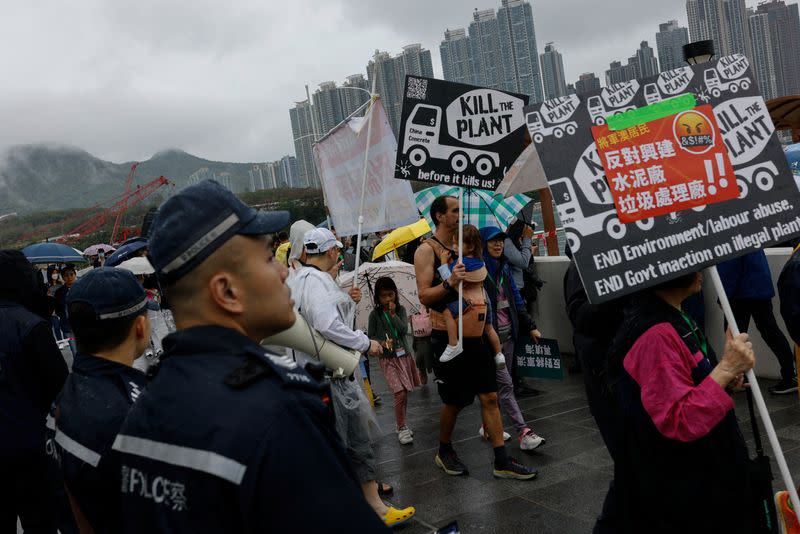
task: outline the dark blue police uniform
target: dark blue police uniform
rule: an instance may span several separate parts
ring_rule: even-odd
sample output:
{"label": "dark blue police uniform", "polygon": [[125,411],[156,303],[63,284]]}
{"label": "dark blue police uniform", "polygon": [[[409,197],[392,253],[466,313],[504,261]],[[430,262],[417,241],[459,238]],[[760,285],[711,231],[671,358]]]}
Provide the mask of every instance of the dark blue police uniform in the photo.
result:
{"label": "dark blue police uniform", "polygon": [[[329,386],[320,383],[290,359],[272,354],[237,330],[210,325],[179,330],[163,339],[164,354],[155,376],[129,413],[113,445],[121,465],[122,532],[218,533],[311,532],[385,532],[389,529],[366,502],[344,448],[335,430],[329,403]],[[214,181],[204,181],[184,189],[165,202],[154,219],[149,238],[149,257],[169,298],[170,287],[236,235],[261,236],[283,229],[289,221],[288,212],[259,212],[243,203],[230,191]]]}
{"label": "dark blue police uniform", "polygon": [[[115,437],[131,406],[145,386],[145,377],[142,372],[127,365],[79,351],[74,358],[72,370],[55,402],[55,454],[59,458],[65,486],[96,534],[119,532],[119,467],[109,453]],[[66,307],[79,303],[89,307],[94,314],[93,323],[101,326],[112,320],[132,320],[146,313],[147,301],[145,291],[130,271],[101,267],[91,271],[74,284],[67,296]],[[76,317],[76,341],[81,344],[83,327]]]}
{"label": "dark blue police uniform", "polygon": [[110,454],[111,446],[120,427],[131,406],[145,387],[145,376],[140,370],[108,360],[79,352],[75,356],[72,370],[56,402],[56,426],[55,441],[66,486],[97,534],[104,532],[118,532],[119,502],[118,466]]}
{"label": "dark blue police uniform", "polygon": [[335,430],[328,405],[329,390],[291,360],[271,353],[235,330],[214,326],[204,326],[181,330],[164,338],[164,352],[157,374],[132,408],[113,446],[120,456],[123,517],[122,532],[250,533],[277,532],[385,532],[386,528],[365,500],[352,468]]}

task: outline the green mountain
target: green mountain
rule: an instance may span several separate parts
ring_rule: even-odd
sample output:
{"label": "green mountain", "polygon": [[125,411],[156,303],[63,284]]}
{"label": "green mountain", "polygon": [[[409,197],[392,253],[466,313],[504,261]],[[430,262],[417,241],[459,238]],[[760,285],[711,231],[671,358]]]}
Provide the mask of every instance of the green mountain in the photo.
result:
{"label": "green mountain", "polygon": [[[83,150],[64,146],[37,144],[11,147],[0,160],[0,214],[13,211],[23,213],[46,210],[87,207],[97,204],[110,205],[123,193],[125,180],[133,162],[115,163],[100,159]],[[176,185],[167,189],[163,188],[157,194],[163,197],[197,180],[215,177],[237,193],[247,191],[250,185],[250,172],[255,164],[211,161],[174,149],[159,152],[139,165],[135,175],[134,184],[142,185],[162,175]]]}

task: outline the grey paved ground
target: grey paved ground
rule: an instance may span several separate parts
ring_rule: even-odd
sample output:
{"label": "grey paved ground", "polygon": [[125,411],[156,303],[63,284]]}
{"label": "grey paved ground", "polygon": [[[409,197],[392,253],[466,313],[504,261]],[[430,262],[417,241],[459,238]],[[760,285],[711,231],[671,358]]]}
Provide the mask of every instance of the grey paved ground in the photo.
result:
{"label": "grey paved ground", "polygon": [[[461,414],[454,437],[454,446],[471,471],[469,477],[450,477],[435,466],[433,460],[438,442],[438,413],[440,405],[435,386],[430,383],[409,396],[409,424],[416,434],[413,445],[402,446],[397,442],[391,398],[379,369],[373,365],[372,376],[375,388],[385,399],[377,411],[382,433],[376,448],[382,478],[395,486],[395,495],[389,500],[396,505],[417,507],[416,520],[396,530],[405,534],[428,532],[453,520],[458,520],[462,532],[547,533],[569,534],[590,532],[613,472],[613,466],[587,408],[581,375],[573,376],[563,382],[540,380],[529,382],[542,393],[519,401],[526,419],[537,433],[547,438],[547,443],[538,450],[530,453],[520,451],[513,437],[509,443],[511,451],[524,462],[539,469],[537,480],[524,482],[493,479],[491,467],[492,448],[478,436],[480,419],[477,402]],[[797,396],[770,397],[767,393],[767,402],[791,471],[800,483],[800,403]],[[737,411],[744,434],[753,450],[745,395],[737,394]],[[764,380],[762,386],[764,391],[773,382]]]}
{"label": "grey paved ground", "polygon": [[[449,477],[435,466],[433,460],[438,443],[438,415],[440,404],[434,385],[430,383],[409,396],[408,423],[415,432],[415,443],[401,447],[397,441],[391,399],[379,368],[373,362],[372,377],[376,391],[383,396],[384,404],[376,409],[383,433],[375,446],[382,479],[395,486],[395,495],[388,500],[398,506],[414,505],[417,509],[416,519],[396,530],[404,534],[426,533],[455,519],[464,533],[549,533],[568,534],[589,533],[602,502],[613,471],[612,464],[588,410],[580,374],[562,381],[533,380],[529,384],[542,392],[539,396],[519,400],[526,419],[536,432],[547,438],[547,443],[536,451],[529,453],[520,452],[513,437],[509,443],[511,452],[524,462],[539,469],[537,480],[524,482],[493,479],[491,470],[492,454],[491,447],[477,436],[480,420],[477,403],[462,412],[454,437],[454,444],[460,456],[470,469],[469,477]],[[766,400],[795,482],[800,482],[800,404],[796,395],[771,397],[767,394]],[[745,394],[736,394],[737,410],[742,430],[753,453]],[[764,380],[762,386],[764,391],[773,382]],[[781,490],[781,481],[775,480],[774,487]],[[778,471],[773,461],[773,470],[777,477]]]}

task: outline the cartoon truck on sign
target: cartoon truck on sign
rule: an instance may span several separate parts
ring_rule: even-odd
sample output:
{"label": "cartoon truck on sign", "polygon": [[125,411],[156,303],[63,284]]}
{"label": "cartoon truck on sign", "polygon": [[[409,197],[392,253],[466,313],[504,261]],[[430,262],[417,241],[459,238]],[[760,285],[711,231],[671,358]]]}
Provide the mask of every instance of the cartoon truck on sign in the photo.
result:
{"label": "cartoon truck on sign", "polygon": [[545,136],[552,135],[558,138],[562,138],[564,134],[572,135],[576,133],[578,124],[574,121],[570,121],[560,124],[546,125],[539,111],[532,111],[526,115],[526,123],[532,139],[536,143],[541,143]]}
{"label": "cartoon truck on sign", "polygon": [[452,169],[457,172],[464,172],[469,165],[473,164],[476,171],[480,176],[487,176],[500,165],[499,153],[464,147],[445,145],[440,142],[440,133],[442,122],[442,111],[440,107],[420,103],[415,106],[407,120],[404,135],[404,152],[411,164],[417,167],[423,166],[429,158],[448,160]]}
{"label": "cartoon truck on sign", "polygon": [[610,115],[617,115],[636,108],[634,106],[627,106],[615,109],[608,110],[605,106],[599,94],[591,97],[587,101],[587,106],[592,122],[596,125],[601,125],[606,123],[606,117]]}
{"label": "cartoon truck on sign", "polygon": [[[560,220],[566,228],[566,233],[567,242],[573,252],[579,251],[581,244],[581,237],[585,237],[605,231],[612,238],[618,240],[623,238],[627,233],[626,225],[619,221],[614,205],[594,200],[581,189],[576,190],[572,181],[568,176],[549,182],[550,189],[557,206]],[[650,230],[654,225],[654,218],[649,218],[634,222],[636,226],[645,231]]]}
{"label": "cartoon truck on sign", "polygon": [[749,191],[749,187],[755,184],[756,187],[762,191],[768,191],[773,188],[775,179],[778,175],[778,170],[774,164],[768,160],[757,164],[736,170],[735,173],[740,194],[738,198],[741,199],[746,197]]}
{"label": "cartoon truck on sign", "polygon": [[571,135],[575,134],[578,128],[577,122],[571,119],[579,107],[581,99],[576,95],[567,95],[567,96],[548,99],[539,106],[538,110],[527,113],[526,122],[532,140],[536,143],[541,143],[546,136],[552,135],[557,138],[562,138],[564,134]]}
{"label": "cartoon truck on sign", "polygon": [[647,104],[650,105],[660,102],[662,98],[656,83],[649,83],[644,86],[644,96]]}
{"label": "cartoon truck on sign", "polygon": [[587,99],[587,109],[590,115],[592,122],[596,125],[601,125],[606,123],[606,117],[610,115],[617,115],[636,108],[631,104],[639,88],[639,83],[635,80],[627,82],[613,84],[603,89],[599,95],[592,96]]}
{"label": "cartoon truck on sign", "polygon": [[714,68],[704,70],[704,81],[710,94],[715,98],[719,97],[722,91],[729,91],[736,94],[739,90],[746,90],[753,84],[749,77],[742,77],[748,66],[748,62],[745,56],[740,55],[722,57]]}

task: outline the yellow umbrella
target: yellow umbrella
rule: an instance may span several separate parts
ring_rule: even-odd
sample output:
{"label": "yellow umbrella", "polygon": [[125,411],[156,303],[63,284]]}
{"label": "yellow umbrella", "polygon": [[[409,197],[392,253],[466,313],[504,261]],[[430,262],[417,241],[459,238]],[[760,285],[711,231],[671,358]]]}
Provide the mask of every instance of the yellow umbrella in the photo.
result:
{"label": "yellow umbrella", "polygon": [[389,233],[374,249],[372,259],[376,259],[430,232],[431,228],[426,219],[423,218],[413,224],[398,228]]}

